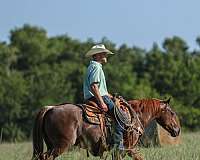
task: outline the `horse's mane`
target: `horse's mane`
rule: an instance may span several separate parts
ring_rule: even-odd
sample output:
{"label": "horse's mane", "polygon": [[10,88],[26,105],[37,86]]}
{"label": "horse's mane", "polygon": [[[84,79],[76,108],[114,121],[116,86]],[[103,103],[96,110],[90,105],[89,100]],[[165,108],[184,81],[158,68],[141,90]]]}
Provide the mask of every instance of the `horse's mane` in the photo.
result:
{"label": "horse's mane", "polygon": [[128,103],[131,104],[131,105],[137,113],[138,112],[143,112],[154,113],[159,109],[160,103],[161,100],[159,99],[154,98],[150,99],[139,99],[129,100]]}

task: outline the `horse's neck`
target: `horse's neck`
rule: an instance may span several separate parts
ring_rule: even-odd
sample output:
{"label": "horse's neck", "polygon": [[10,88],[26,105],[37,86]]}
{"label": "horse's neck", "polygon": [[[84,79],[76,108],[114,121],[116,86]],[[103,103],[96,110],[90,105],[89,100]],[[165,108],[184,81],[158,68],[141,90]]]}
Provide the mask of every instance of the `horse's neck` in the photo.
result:
{"label": "horse's neck", "polygon": [[133,105],[135,111],[138,113],[139,117],[139,118],[141,122],[144,127],[145,128],[151,121],[155,120],[159,113],[159,107],[157,107],[156,103],[153,102],[149,103],[145,103],[144,101],[140,100],[138,101],[130,101]]}
{"label": "horse's neck", "polygon": [[153,114],[152,116],[152,113],[140,113],[139,116],[139,118],[144,128],[146,128],[150,122],[154,120],[156,118]]}
{"label": "horse's neck", "polygon": [[144,120],[144,125],[145,127],[151,122],[156,119],[159,115],[159,110],[160,112],[159,107],[153,106],[150,107],[150,106],[146,106],[144,107],[149,107],[149,109],[145,112],[145,109],[143,115],[142,116]]}

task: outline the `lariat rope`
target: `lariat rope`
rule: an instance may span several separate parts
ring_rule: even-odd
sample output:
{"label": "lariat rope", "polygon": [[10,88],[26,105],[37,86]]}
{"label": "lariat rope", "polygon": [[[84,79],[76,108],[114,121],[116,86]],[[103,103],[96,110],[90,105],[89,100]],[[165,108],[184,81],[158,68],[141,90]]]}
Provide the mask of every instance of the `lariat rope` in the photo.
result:
{"label": "lariat rope", "polygon": [[126,113],[121,109],[115,105],[114,108],[114,115],[117,122],[123,130],[131,132],[131,131],[135,130],[135,125],[136,121],[140,123],[139,124],[142,130],[144,131],[144,128],[138,116],[135,111],[131,108],[131,106],[127,101],[122,98],[124,97],[119,96],[119,99],[122,100],[125,105],[128,109],[131,115],[131,119],[129,119]]}

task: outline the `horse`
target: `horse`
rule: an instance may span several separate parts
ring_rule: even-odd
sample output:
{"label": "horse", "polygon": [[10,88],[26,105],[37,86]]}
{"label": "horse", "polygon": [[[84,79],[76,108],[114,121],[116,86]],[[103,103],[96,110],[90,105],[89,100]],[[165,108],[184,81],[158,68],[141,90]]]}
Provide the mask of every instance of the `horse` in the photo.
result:
{"label": "horse", "polygon": [[[67,151],[73,145],[77,145],[81,143],[86,145],[89,144],[90,146],[82,146],[88,149],[95,156],[101,156],[105,149],[101,147],[101,141],[102,133],[99,126],[95,125],[89,124],[83,121],[82,115],[82,111],[77,105],[73,104],[62,104],[60,105],[52,106],[48,106],[41,109],[37,115],[35,121],[33,132],[33,159],[42,160],[47,160],[54,159],[65,151]],[[167,101],[155,99],[150,99],[148,100],[136,100],[128,101],[132,108],[138,113],[141,124],[144,128],[152,120],[156,119],[159,124],[169,131],[172,136],[178,136],[180,131],[180,127],[176,117],[176,113],[172,111],[168,99]],[[135,157],[135,159],[143,159],[139,156],[137,156],[133,150],[141,136],[140,134],[133,134],[129,135],[126,135],[124,144],[128,149],[127,151],[130,157]],[[47,152],[43,153],[43,139],[47,146]],[[87,139],[88,143],[85,143],[85,138]]]}
{"label": "horse", "polygon": [[[83,120],[83,110],[75,104],[66,103],[58,105],[50,106],[45,106],[37,113],[33,129],[33,153],[32,160],[53,160],[64,152],[69,150],[72,145],[79,145],[84,143],[91,145],[86,145],[86,149],[91,148],[90,152],[95,156],[102,156],[105,148],[101,148],[102,140],[102,133],[99,125],[93,125],[88,123]],[[43,143],[43,139],[47,147],[47,151],[43,153],[44,148]],[[97,136],[97,138],[89,138],[90,136],[94,137]],[[85,145],[82,145],[83,149]],[[96,139],[98,141],[96,144]],[[92,129],[96,128],[96,130]],[[92,132],[89,131],[92,130]]]}
{"label": "horse", "polygon": [[[179,135],[180,131],[180,124],[178,120],[178,118],[175,112],[171,109],[170,102],[170,98],[166,100],[154,99],[155,98],[151,99],[131,100],[129,100],[128,103],[131,107],[137,114],[139,119],[139,122],[141,122],[142,129],[146,128],[151,121],[155,120],[165,129],[170,133],[172,137],[175,137]],[[92,143],[89,145],[85,145],[85,149],[87,146],[91,146],[93,147],[89,148],[90,152],[95,156],[102,156],[103,151],[100,147],[101,142],[101,138],[102,134],[99,128],[94,126],[88,125],[90,126],[86,126],[87,130],[88,131],[84,133],[80,136],[82,137],[86,136],[89,141],[87,144]],[[135,160],[141,160],[143,159],[138,152],[136,152],[135,148],[138,143],[140,138],[143,135],[135,133],[130,135],[126,134],[125,133],[124,140],[124,145],[126,146],[128,153],[129,156],[135,158]],[[81,140],[82,142],[86,139],[82,138]],[[84,144],[86,143],[85,141]]]}

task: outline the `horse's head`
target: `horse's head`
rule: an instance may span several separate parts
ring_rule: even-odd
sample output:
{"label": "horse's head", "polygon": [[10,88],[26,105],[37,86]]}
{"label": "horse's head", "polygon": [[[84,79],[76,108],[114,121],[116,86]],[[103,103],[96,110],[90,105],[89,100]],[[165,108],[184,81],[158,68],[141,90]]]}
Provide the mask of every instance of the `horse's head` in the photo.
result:
{"label": "horse's head", "polygon": [[167,100],[160,100],[160,109],[159,116],[156,118],[157,122],[171,134],[171,136],[175,137],[179,135],[180,131],[180,125],[178,119],[178,118],[175,112],[173,111],[172,110],[169,103],[170,102],[170,98]]}

